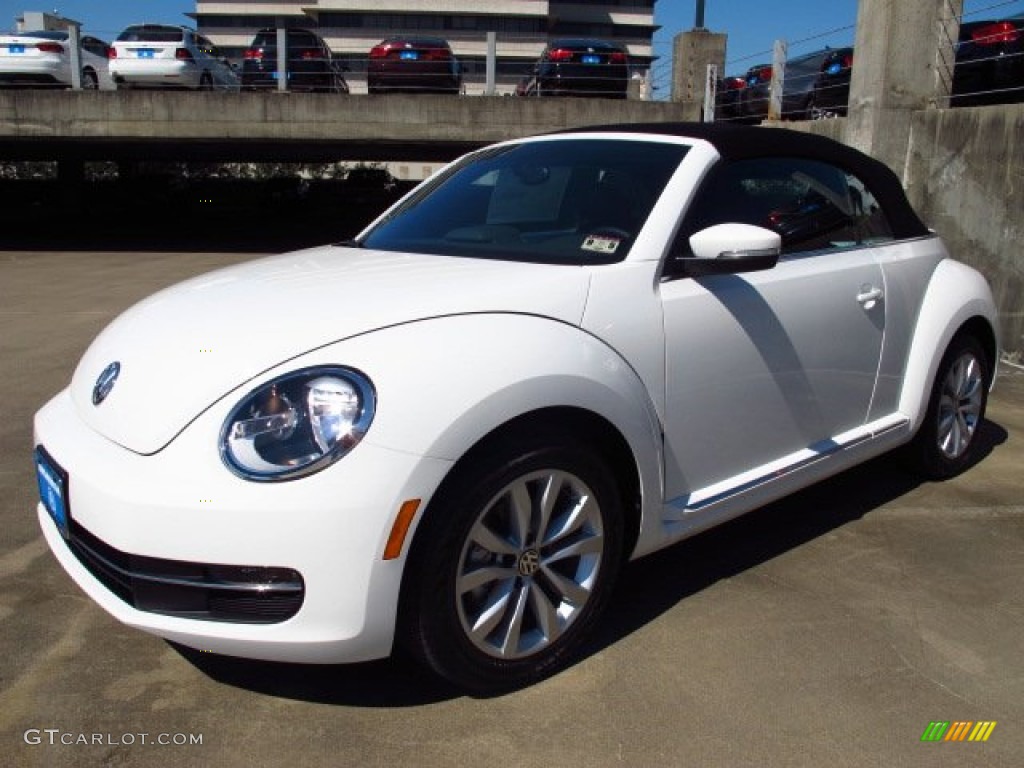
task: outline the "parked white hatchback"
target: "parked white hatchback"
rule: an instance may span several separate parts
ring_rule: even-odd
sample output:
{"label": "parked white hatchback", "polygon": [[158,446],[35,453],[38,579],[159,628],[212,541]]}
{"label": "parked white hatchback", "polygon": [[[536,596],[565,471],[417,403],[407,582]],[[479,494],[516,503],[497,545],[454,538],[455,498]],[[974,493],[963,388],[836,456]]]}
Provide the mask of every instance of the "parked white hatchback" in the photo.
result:
{"label": "parked white hatchback", "polygon": [[741,126],[655,125],[596,128],[507,142],[466,155],[415,189],[350,242],[268,258],[198,277],[146,299],[117,319],[93,342],[65,390],[36,414],[35,435],[42,529],[59,562],[94,600],[123,622],[204,651],[265,659],[325,663],[378,659],[402,644],[436,672],[470,690],[495,691],[530,683],[566,664],[603,608],[621,565],[896,447],[929,477],[947,477],[971,465],[997,358],[997,314],[983,276],[950,258],[940,239],[919,221],[890,170],[856,151],[815,135]]}
{"label": "parked white hatchback", "polygon": [[118,37],[111,47],[110,60],[110,71],[119,88],[151,88],[158,87],[206,90],[239,90],[239,77],[230,63],[208,39],[189,27],[154,24],[141,24],[127,27]]}
{"label": "parked white hatchback", "polygon": [[[0,86],[19,86],[67,88],[72,86],[72,51],[68,30],[42,30],[0,35]],[[85,90],[112,90],[114,86],[108,70],[108,44],[98,38],[86,35],[80,38],[80,59],[81,87]]]}

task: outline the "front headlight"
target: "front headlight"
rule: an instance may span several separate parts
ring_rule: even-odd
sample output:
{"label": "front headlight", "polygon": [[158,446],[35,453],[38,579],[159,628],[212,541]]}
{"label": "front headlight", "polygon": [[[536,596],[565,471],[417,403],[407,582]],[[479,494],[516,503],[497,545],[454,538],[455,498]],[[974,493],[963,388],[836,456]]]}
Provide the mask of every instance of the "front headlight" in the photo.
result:
{"label": "front headlight", "polygon": [[363,374],[348,368],[331,366],[304,369],[276,379],[250,392],[232,411],[221,430],[220,449],[225,464],[236,474],[248,480],[262,481],[289,480],[316,472],[339,459],[355,446],[366,432],[374,416],[376,401],[372,384]]}

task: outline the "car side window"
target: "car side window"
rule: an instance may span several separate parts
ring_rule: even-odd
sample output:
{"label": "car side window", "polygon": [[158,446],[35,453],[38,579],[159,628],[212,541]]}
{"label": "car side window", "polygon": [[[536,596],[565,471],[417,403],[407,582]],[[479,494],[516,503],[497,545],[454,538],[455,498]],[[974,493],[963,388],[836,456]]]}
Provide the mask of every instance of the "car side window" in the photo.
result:
{"label": "car side window", "polygon": [[689,252],[687,241],[689,236],[709,226],[725,223],[745,223],[773,230],[782,236],[782,257],[814,251],[845,249],[892,239],[892,231],[877,201],[863,182],[843,169],[826,163],[798,158],[760,158],[736,161],[719,167],[706,179],[687,214],[676,253],[686,256]]}
{"label": "car side window", "polygon": [[81,38],[81,47],[90,53],[97,56],[106,57],[106,45],[96,38],[86,36]]}

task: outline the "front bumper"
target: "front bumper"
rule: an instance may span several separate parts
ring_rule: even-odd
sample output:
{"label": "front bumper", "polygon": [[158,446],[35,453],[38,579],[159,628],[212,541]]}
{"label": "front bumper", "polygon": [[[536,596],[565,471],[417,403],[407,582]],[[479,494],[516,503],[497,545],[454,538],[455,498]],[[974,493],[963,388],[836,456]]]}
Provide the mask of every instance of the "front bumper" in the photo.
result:
{"label": "front bumper", "polygon": [[[364,661],[390,654],[405,556],[386,561],[381,556],[401,502],[417,497],[425,503],[452,463],[384,449],[365,440],[338,463],[314,475],[284,483],[250,483],[231,474],[220,461],[216,438],[224,412],[215,406],[202,415],[164,449],[150,456],[138,455],[102,437],[83,423],[65,390],[36,414],[36,440],[69,475],[68,490],[72,535],[123,571],[121,584],[96,563],[75,554],[41,503],[37,511],[44,536],[61,565],[87,594],[121,622],[188,646],[223,654],[280,661],[326,663]],[[190,601],[219,574],[253,573],[275,584],[288,584],[287,573],[298,574],[303,588],[299,607],[274,617],[272,624],[225,619],[233,614],[210,612],[208,603]],[[183,572],[167,570],[167,562],[200,569],[184,572],[190,593],[168,613],[164,597],[154,603],[145,580],[132,577],[140,572],[178,578]]]}

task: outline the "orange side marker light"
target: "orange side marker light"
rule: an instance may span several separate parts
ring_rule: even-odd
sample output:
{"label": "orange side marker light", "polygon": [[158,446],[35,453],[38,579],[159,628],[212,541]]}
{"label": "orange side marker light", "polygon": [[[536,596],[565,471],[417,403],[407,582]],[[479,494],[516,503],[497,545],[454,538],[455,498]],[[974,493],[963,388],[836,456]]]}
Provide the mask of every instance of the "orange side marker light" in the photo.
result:
{"label": "orange side marker light", "polygon": [[420,499],[413,499],[403,502],[394,523],[385,548],[383,556],[384,561],[398,558],[401,554],[406,536],[413,521],[421,501]]}

